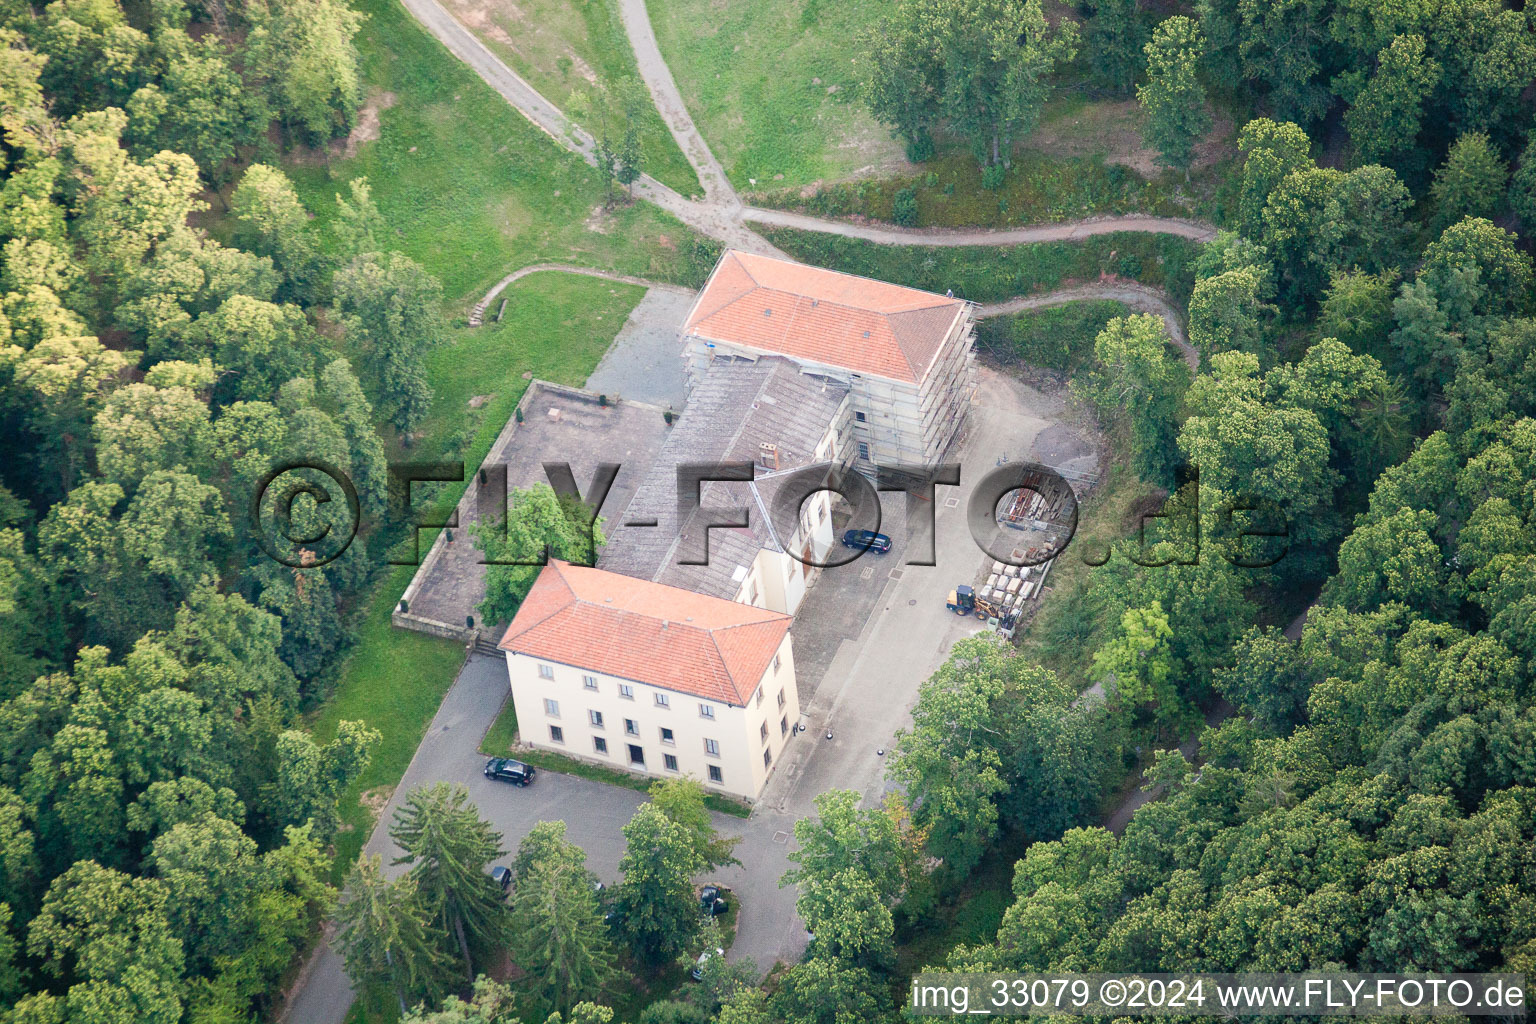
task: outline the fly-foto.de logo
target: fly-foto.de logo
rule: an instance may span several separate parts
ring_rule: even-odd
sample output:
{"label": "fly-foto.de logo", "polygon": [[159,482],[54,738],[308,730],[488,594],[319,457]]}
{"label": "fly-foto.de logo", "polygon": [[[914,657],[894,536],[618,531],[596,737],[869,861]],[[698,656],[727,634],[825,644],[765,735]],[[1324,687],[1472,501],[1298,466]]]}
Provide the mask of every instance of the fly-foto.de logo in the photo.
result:
{"label": "fly-foto.de logo", "polygon": [[[848,564],[865,554],[883,534],[881,492],[905,494],[905,565],[936,565],[936,520],[941,488],[964,488],[959,464],[878,466],[871,475],[828,462],[776,475],[768,500],[719,502],[718,495],[758,480],[759,467],[751,461],[680,463],[676,468],[676,516],[668,522],[657,516],[617,519],[625,529],[675,531],[677,564],[709,565],[711,530],[751,529],[754,516],[766,515],[774,536],[792,537],[810,499],[825,491],[838,496],[847,515],[844,533],[868,539],[863,543],[832,547],[819,554],[808,548],[785,553],[807,567],[826,568]],[[296,569],[323,566],[344,554],[363,527],[364,510],[357,487],[344,471],[322,460],[296,460],[276,465],[257,481],[249,507],[256,542],[274,560]],[[989,471],[963,495],[966,525],[979,551],[1008,566],[1038,566],[1061,556],[1073,542],[1079,523],[1079,500],[1069,481],[1053,468],[1034,462],[1007,462]],[[1143,567],[1190,563],[1200,558],[1202,521],[1197,473],[1192,474],[1177,503],[1141,516],[1134,543],[1115,548]],[[1237,567],[1258,568],[1276,564],[1288,550],[1289,528],[1272,503],[1228,498],[1216,517],[1225,525],[1220,555]],[[439,518],[414,508],[412,485],[425,482],[460,483],[467,478],[463,462],[411,462],[388,466],[388,516],[409,530],[409,557],[390,557],[389,565],[419,565],[421,530],[460,528],[459,507]],[[544,473],[571,527],[592,536],[622,465],[599,463],[583,494],[568,462],[544,462]],[[506,539],[510,493],[505,466],[485,466],[471,484],[479,524]],[[543,565],[548,551],[536,543],[510,557],[481,557],[481,564]],[[1084,563],[1100,565],[1111,555],[1106,545],[1081,550]],[[704,503],[707,484],[722,484],[711,504]],[[1176,546],[1159,538],[1178,535]]]}

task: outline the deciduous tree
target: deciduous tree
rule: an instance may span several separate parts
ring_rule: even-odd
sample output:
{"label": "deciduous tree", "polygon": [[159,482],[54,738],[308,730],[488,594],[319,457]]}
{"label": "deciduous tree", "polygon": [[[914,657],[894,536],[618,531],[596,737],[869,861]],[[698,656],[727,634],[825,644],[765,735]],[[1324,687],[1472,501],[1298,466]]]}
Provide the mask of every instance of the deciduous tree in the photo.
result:
{"label": "deciduous tree", "polygon": [[1138,99],[1147,117],[1146,136],[1167,166],[1183,171],[1187,182],[1195,143],[1210,129],[1212,121],[1206,106],[1205,92],[1197,74],[1203,39],[1197,22],[1182,16],[1173,16],[1159,23],[1146,47],[1147,83],[1137,88]]}
{"label": "deciduous tree", "polygon": [[615,893],[615,905],[621,916],[622,928],[642,962],[653,967],[666,962],[688,948],[700,928],[700,914],[691,879],[704,867],[693,835],[652,802],[642,805],[623,829],[626,845],[620,868],[623,878]]}

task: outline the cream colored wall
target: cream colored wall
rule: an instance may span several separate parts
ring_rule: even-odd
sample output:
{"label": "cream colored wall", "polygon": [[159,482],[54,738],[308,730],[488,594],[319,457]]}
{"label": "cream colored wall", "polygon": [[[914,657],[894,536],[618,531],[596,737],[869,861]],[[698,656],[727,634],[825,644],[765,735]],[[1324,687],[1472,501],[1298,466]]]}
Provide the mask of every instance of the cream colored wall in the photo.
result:
{"label": "cream colored wall", "polygon": [[[786,714],[792,729],[798,715],[798,700],[789,635],[780,647],[778,671],[771,664],[758,688],[766,695],[759,706],[754,693],[743,708],[572,666],[516,653],[507,653],[509,681],[523,744],[584,760],[658,777],[692,776],[709,788],[749,800],[756,799],[768,774],[762,763],[761,723],[769,720],[771,757],[775,764],[788,737],[780,734],[779,720]],[[641,746],[645,760],[644,769],[630,765],[628,744]],[[706,754],[704,739],[719,741],[720,757]],[[625,718],[637,722],[639,737],[626,735]],[[678,771],[667,770],[663,760],[667,753],[677,757]],[[597,753],[593,740],[598,737],[607,739],[608,754]],[[722,782],[710,782],[708,766],[721,768]],[[545,698],[558,702],[558,717],[546,713]],[[778,711],[777,691],[785,689],[787,711]],[[714,708],[714,720],[702,717],[699,708],[702,703]],[[603,714],[603,726],[594,726],[588,716],[592,710]],[[663,743],[660,731],[664,727],[673,729],[672,743]],[[539,675],[539,665],[549,665],[554,677],[547,680]],[[549,726],[562,729],[562,742],[552,741]],[[633,688],[633,699],[620,696],[620,684]],[[583,676],[595,677],[596,691],[584,687]],[[667,708],[655,704],[658,692],[669,698]]]}

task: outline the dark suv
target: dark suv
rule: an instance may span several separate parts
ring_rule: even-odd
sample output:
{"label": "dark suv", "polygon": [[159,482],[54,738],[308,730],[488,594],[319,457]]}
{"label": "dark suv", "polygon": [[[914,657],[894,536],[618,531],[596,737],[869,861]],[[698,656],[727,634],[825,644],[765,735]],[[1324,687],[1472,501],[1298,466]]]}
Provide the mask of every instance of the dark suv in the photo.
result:
{"label": "dark suv", "polygon": [[867,530],[848,530],[843,533],[841,542],[845,547],[872,551],[878,554],[884,554],[889,552],[892,546],[890,538],[883,534]]}
{"label": "dark suv", "polygon": [[522,762],[507,758],[492,758],[485,766],[484,775],[488,778],[511,783],[518,786],[526,786],[532,782],[536,774],[535,768]]}

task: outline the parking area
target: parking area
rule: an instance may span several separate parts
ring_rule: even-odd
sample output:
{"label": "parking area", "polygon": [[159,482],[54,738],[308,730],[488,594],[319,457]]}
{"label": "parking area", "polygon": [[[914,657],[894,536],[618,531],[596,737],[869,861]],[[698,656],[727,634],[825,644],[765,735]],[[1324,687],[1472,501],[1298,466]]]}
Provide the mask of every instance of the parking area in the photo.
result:
{"label": "parking area", "polygon": [[[721,834],[743,836],[736,850],[742,865],[723,870],[713,878],[735,889],[741,908],[732,959],[750,958],[764,972],[777,960],[793,961],[803,953],[806,933],[794,910],[795,890],[778,886],[789,867],[795,821],[814,814],[814,797],[829,789],[854,789],[872,806],[886,792],[885,761],[897,732],[907,723],[921,683],[939,667],[955,642],[987,628],[977,619],[959,617],[945,609],[945,595],[956,583],[971,580],[982,558],[965,522],[968,488],[1004,459],[1071,460],[1085,473],[1098,460],[1097,440],[1019,382],[983,369],[962,455],[962,485],[939,488],[935,499],[936,566],[907,566],[903,497],[887,495],[883,530],[893,538],[895,549],[885,556],[865,555],[846,566],[824,570],[796,618],[794,640],[802,703],[812,727],[792,741],[749,820],[715,815]],[[502,661],[476,655],[468,661],[405,776],[400,790],[438,780],[464,783],[483,814],[502,831],[511,850],[538,820],[565,820],[569,837],[587,851],[589,864],[606,882],[615,883],[623,845],[621,829],[644,797],[636,791],[547,772],[525,790],[483,779],[478,743],[506,699],[508,684]],[[367,849],[390,857],[394,847],[380,828]],[[385,809],[386,822],[400,795]]]}

